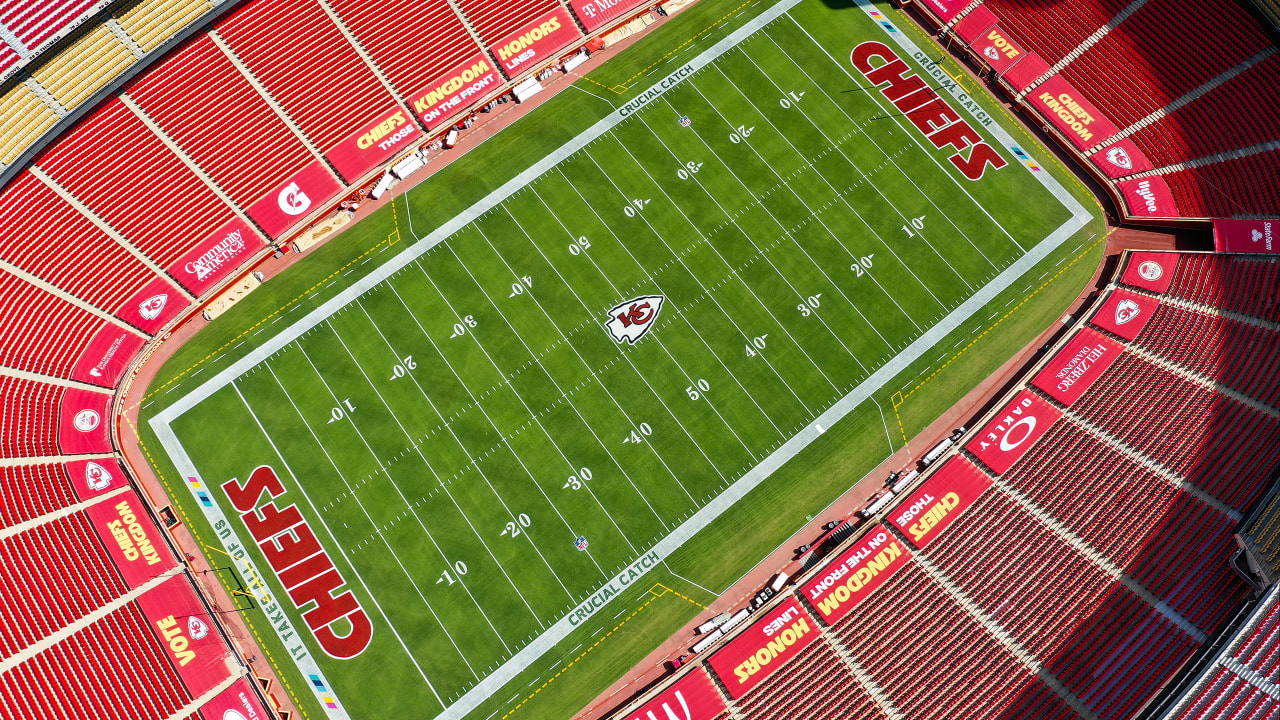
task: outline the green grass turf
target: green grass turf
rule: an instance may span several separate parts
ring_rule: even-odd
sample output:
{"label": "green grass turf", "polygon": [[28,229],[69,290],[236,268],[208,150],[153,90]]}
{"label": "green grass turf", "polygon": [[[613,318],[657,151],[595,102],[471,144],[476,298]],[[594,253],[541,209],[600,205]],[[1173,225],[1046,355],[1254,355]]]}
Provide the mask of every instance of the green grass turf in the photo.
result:
{"label": "green grass turf", "polygon": [[[1016,162],[976,183],[957,181],[943,153],[927,152],[866,93],[839,66],[857,41],[886,38],[859,10],[809,2],[774,23],[174,422],[173,428],[211,488],[264,464],[274,465],[304,512],[375,622],[374,644],[358,659],[320,663],[354,717],[432,717],[896,353],[1069,216]],[[834,427],[673,557],[475,710],[470,717],[564,717],[575,711],[706,604],[752,565],[1055,318],[1097,264],[1100,217],[889,386]],[[155,379],[143,410],[142,441],[151,455],[160,448],[145,419],[452,216],[764,7],[704,0],[584,81],[560,96],[267,285],[183,347]],[[623,298],[654,292],[668,297],[655,331],[636,347],[617,346],[602,330],[603,312]],[[202,543],[217,545],[188,493],[170,484],[171,493]],[[276,663],[308,715],[321,713],[288,660]],[[273,661],[286,657],[260,613],[246,614]],[[677,602],[646,590],[656,582],[693,599]],[[152,457],[166,483],[177,478],[166,458]],[[1049,170],[1094,206],[1061,167]],[[579,533],[590,540],[589,553],[572,547]],[[904,231],[911,218],[923,218],[923,231]],[[382,609],[354,581],[357,570]],[[591,248],[570,251],[585,236]]]}

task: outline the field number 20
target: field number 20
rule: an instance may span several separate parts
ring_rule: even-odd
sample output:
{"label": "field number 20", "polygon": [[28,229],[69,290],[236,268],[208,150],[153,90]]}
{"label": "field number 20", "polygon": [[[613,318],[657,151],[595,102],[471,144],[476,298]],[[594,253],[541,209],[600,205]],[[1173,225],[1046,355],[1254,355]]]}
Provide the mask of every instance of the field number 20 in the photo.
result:
{"label": "field number 20", "polygon": [[403,358],[401,362],[393,366],[391,380],[397,379],[405,376],[406,372],[417,368],[416,360],[415,362],[410,354]]}
{"label": "field number 20", "polygon": [[874,254],[870,254],[857,259],[859,260],[851,265],[851,269],[854,273],[856,277],[861,277],[873,267],[873,260]]}
{"label": "field number 20", "polygon": [[511,521],[507,522],[504,529],[500,535],[514,538],[520,535],[522,531],[521,528],[528,528],[531,524],[531,520],[527,514],[522,513],[517,516],[516,521]]}
{"label": "field number 20", "polygon": [[730,132],[729,139],[736,144],[740,143],[751,135],[755,131],[755,126],[747,127],[744,125],[740,125],[735,132]]}

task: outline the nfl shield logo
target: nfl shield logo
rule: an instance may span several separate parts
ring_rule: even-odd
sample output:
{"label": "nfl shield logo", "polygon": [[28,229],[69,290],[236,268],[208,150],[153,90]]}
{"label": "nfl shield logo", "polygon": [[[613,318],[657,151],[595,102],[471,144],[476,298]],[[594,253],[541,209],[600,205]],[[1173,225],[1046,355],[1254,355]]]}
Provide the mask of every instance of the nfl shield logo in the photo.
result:
{"label": "nfl shield logo", "polygon": [[585,536],[578,536],[575,541],[575,545],[579,551],[585,551],[588,547],[589,543]]}
{"label": "nfl shield logo", "polygon": [[691,127],[691,121],[688,116],[681,116],[679,119],[680,125],[684,127]]}

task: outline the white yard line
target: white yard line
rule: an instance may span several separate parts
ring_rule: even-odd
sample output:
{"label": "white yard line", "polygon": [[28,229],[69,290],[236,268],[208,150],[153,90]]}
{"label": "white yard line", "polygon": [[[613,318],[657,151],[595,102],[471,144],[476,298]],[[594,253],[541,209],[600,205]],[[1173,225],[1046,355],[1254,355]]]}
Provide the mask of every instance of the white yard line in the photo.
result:
{"label": "white yard line", "polygon": [[[438,483],[443,487],[444,484],[422,451],[420,444],[414,442],[413,438],[401,422],[365,370],[363,365],[356,358],[341,336],[331,322],[327,325],[339,341],[368,384],[374,391],[388,413],[392,417],[420,458],[430,471]],[[379,465],[382,472],[392,484],[401,500],[405,504],[415,520],[437,550],[447,567],[453,568],[452,562],[437,542],[432,534],[426,526],[416,509],[413,502],[408,499],[386,465],[378,458],[353,419],[348,415],[347,419],[360,437],[373,458]],[[477,601],[460,573],[456,578],[476,606],[508,653],[512,651],[484,610]],[[396,355],[394,350],[361,302],[357,299],[357,305],[362,311],[372,327],[376,330],[391,351],[395,360],[399,360],[400,356]],[[536,613],[520,591],[514,584],[509,576],[506,577],[517,594],[525,603],[531,614],[538,623],[543,625]],[[406,373],[416,385],[418,380],[410,373]],[[363,510],[363,503],[356,498],[353,490],[352,494],[353,499],[357,499]],[[484,541],[477,531],[476,536],[484,545]],[[370,516],[370,523],[376,525]]]}
{"label": "white yard line", "polygon": [[[363,503],[357,496],[346,477],[332,457],[327,448],[319,438],[314,429],[270,365],[266,365],[268,370],[299,417],[336,472],[342,479],[352,497],[357,503],[397,564],[422,601],[474,676],[479,677],[472,665],[455,641],[452,634],[426,598],[419,585],[385,536],[382,529],[365,508]],[[378,464],[382,472],[390,478],[384,465],[377,458],[364,436],[350,419],[351,415],[347,414],[347,419],[371,455]],[[341,405],[339,399],[320,374],[314,364],[298,344],[299,349],[330,395],[336,405]],[[249,408],[250,412],[261,427],[255,413]],[[244,399],[237,385],[237,393]],[[283,455],[277,451],[283,461]],[[387,618],[389,625],[391,619]]]}
{"label": "white yard line", "polygon": [[[929,352],[948,334],[964,325],[987,304],[1092,220],[1081,204],[1047,172],[1033,172],[1033,176],[1072,213],[1072,217],[944,317],[828,409],[719,494],[629,566],[437,715],[440,720],[459,720],[546,653],[633,582],[696,535],[822,434],[818,427],[829,428],[890,382],[892,378]],[[244,357],[219,372],[152,418],[150,424],[181,475],[198,481],[198,471],[170,426],[173,421],[224,387],[312,329],[501,202],[583,148],[772,21],[787,13],[800,0],[782,0],[585,131],[404,251],[296,321]],[[1015,147],[1012,138],[936,67],[929,71],[967,112],[984,121],[983,126],[1010,149]],[[927,57],[896,29],[889,35],[916,57]],[[440,697],[398,633],[391,627],[405,652],[436,697]],[[320,676],[319,668],[310,657],[296,659],[304,672]],[[226,517],[217,506],[202,509],[211,520],[226,522]],[[333,542],[338,543],[308,496],[306,500]],[[239,544],[233,528],[224,538],[223,543]],[[363,586],[364,582],[339,544],[339,550]],[[349,717],[341,709],[327,712],[333,718]],[[246,557],[246,569],[262,576]],[[385,613],[370,593],[371,600],[385,620]],[[869,0],[856,0],[865,10],[871,7]],[[277,634],[294,629],[274,627]]]}
{"label": "white yard line", "polygon": [[[298,480],[297,476],[266,430],[237,385],[232,382],[231,386],[250,414],[259,430],[266,439],[290,476],[295,486],[306,501],[312,512],[362,587],[375,608],[382,617],[408,657],[434,696],[443,706],[445,703],[406,644],[369,588],[363,577],[351,560],[342,544],[337,541],[336,537],[311,498]],[[191,477],[195,477],[195,470],[184,450],[179,457],[172,454],[174,450],[170,451],[181,473],[187,473],[182,467],[183,462],[190,468]],[[245,562],[254,569],[254,574],[264,579],[268,576],[260,574],[246,555]],[[300,667],[304,667],[304,672],[319,675],[318,665],[313,673],[300,663]],[[339,715],[329,712],[330,717],[348,717],[344,711]],[[228,528],[232,527],[224,515],[221,522]],[[165,424],[164,431],[171,433],[170,428]],[[274,622],[270,624],[280,633],[279,629]],[[161,435],[162,443],[165,435]]]}

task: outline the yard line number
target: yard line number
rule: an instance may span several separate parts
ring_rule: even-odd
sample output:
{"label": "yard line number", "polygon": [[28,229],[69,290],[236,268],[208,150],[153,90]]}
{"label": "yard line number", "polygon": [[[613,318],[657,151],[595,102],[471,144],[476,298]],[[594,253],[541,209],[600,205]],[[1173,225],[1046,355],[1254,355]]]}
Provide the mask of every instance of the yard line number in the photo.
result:
{"label": "yard line number", "polygon": [[750,136],[756,128],[755,126],[747,127],[744,125],[739,125],[735,132],[731,132],[729,136],[730,141],[736,144],[740,143]]}
{"label": "yard line number", "polygon": [[349,397],[341,401],[339,405],[332,408],[330,414],[330,418],[326,424],[330,424],[339,421],[355,410],[357,409],[352,403]]}
{"label": "yard line number", "polygon": [[806,301],[796,306],[802,317],[808,317],[820,307],[820,301],[821,293],[807,297]]}
{"label": "yard line number", "polygon": [[651,198],[647,198],[643,199],[639,198],[632,199],[628,205],[624,206],[623,213],[628,217],[634,217],[641,211],[651,202]]}
{"label": "yard line number", "polygon": [[[446,581],[448,585],[453,585],[456,581],[454,577],[447,568],[437,580],[435,584],[439,584]],[[462,561],[458,561],[454,563],[452,568],[457,575],[460,576],[467,574],[468,570],[467,565]]]}
{"label": "yard line number", "polygon": [[576,256],[581,254],[591,247],[591,243],[585,236],[581,236],[575,241],[569,244],[568,249],[570,254]]}
{"label": "yard line number", "polygon": [[531,276],[527,275],[521,277],[519,282],[513,283],[511,287],[512,291],[508,298],[513,298],[524,293],[527,290],[531,290],[533,284]]}
{"label": "yard line number", "polygon": [[416,361],[413,360],[412,355],[407,355],[397,364],[393,366],[391,380],[399,379],[407,374],[407,371],[415,370],[417,367]]}
{"label": "yard line number", "polygon": [[515,521],[511,521],[507,522],[504,529],[500,534],[502,536],[509,536],[513,538],[519,536],[522,532],[522,528],[528,528],[531,524],[531,518],[526,514],[522,513],[517,516]]}
{"label": "yard line number", "polygon": [[449,339],[460,337],[466,334],[469,329],[473,329],[477,327],[477,322],[473,315],[467,315],[462,318],[462,322],[454,324],[452,333]]}
{"label": "yard line number", "polygon": [[638,425],[637,430],[631,431],[630,435],[624,438],[623,443],[638,444],[644,442],[644,438],[652,435],[653,431],[652,427],[647,423],[642,422]]}
{"label": "yard line number", "polygon": [[753,338],[750,343],[745,344],[746,355],[750,358],[758,356],[757,350],[765,350],[766,344],[767,334]]}
{"label": "yard line number", "polygon": [[710,385],[708,381],[704,379],[698,379],[694,385],[689,386],[684,390],[690,399],[695,401],[701,398],[703,394],[710,390]]}
{"label": "yard line number", "polygon": [[801,101],[805,94],[804,90],[798,93],[791,91],[778,101],[782,108],[790,108]]}
{"label": "yard line number", "polygon": [[924,221],[926,216],[920,216],[915,218],[910,219],[909,224],[901,227],[906,232],[908,237],[914,237],[916,233],[912,231],[922,231],[924,227]]}
{"label": "yard line number", "polygon": [[700,172],[704,164],[703,162],[688,161],[684,166],[677,170],[677,175],[680,180],[688,180],[691,176]]}
{"label": "yard line number", "polygon": [[869,254],[860,258],[854,263],[851,265],[851,269],[854,273],[856,277],[861,277],[869,271],[873,266],[873,260],[874,254]]}
{"label": "yard line number", "polygon": [[587,467],[582,467],[577,474],[570,475],[566,482],[561,488],[575,490],[581,489],[584,483],[591,480],[593,476],[591,470]]}

